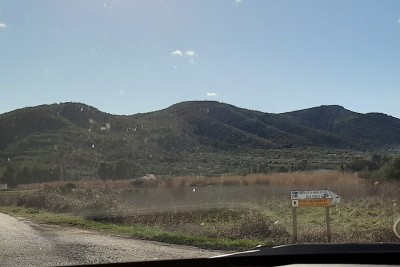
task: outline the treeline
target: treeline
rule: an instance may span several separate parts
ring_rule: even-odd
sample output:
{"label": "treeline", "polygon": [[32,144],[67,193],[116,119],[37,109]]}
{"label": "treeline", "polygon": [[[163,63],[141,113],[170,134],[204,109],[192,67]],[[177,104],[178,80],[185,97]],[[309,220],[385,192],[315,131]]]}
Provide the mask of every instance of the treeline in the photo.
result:
{"label": "treeline", "polygon": [[1,175],[0,171],[0,183],[5,183],[12,187],[22,184],[48,182],[62,180],[75,180],[83,178],[87,178],[87,175],[91,177],[98,177],[104,180],[128,179],[137,176],[139,172],[135,165],[128,161],[123,159],[113,162],[100,162],[95,170],[98,173],[92,172],[84,176],[83,172],[66,169],[58,165],[42,165],[40,164],[32,166],[19,166],[15,164],[8,164]]}
{"label": "treeline", "polygon": [[371,171],[378,170],[392,159],[392,157],[387,155],[385,155],[373,154],[370,159],[361,159],[355,160],[347,164],[343,165],[341,165],[341,171],[356,172],[362,172],[362,171],[366,172]]}
{"label": "treeline", "polygon": [[375,154],[369,159],[356,160],[348,164],[340,166],[342,171],[346,171],[359,172],[361,177],[368,179],[379,180],[396,180],[400,181],[400,155],[396,156],[383,156]]}
{"label": "treeline", "polygon": [[[64,167],[58,164],[50,165],[39,164],[27,166],[27,165],[8,164],[0,170],[0,183],[5,183],[12,187],[22,184],[47,182],[61,180],[75,180],[97,178],[104,180],[128,179],[138,177],[149,171],[142,167],[140,162],[133,162],[123,159],[114,162],[104,161],[100,162],[91,169],[83,170],[76,170],[69,167]],[[376,180],[400,180],[400,156],[390,156],[374,154],[368,159],[355,160],[346,164],[340,165],[340,170],[344,172],[357,172],[361,177]],[[301,160],[295,164],[277,165],[265,162],[253,163],[240,163],[236,168],[236,173],[244,175],[258,173],[286,172],[311,170],[314,167],[306,160]],[[227,166],[226,173],[232,173],[231,169]],[[153,170],[157,170],[156,166],[154,166]]]}
{"label": "treeline", "polygon": [[18,185],[18,184],[48,182],[57,180],[61,180],[65,174],[64,170],[59,165],[47,166],[29,166],[19,167],[12,165],[8,165],[3,173],[0,177],[0,183],[5,183],[12,187]]}
{"label": "treeline", "polygon": [[249,163],[248,166],[241,166],[241,174],[245,175],[250,174],[255,174],[262,173],[266,174],[273,173],[280,173],[291,172],[311,170],[315,169],[316,167],[309,163],[307,159],[303,159],[297,162],[292,162],[285,165],[275,162],[271,163],[267,162],[261,163],[263,162],[255,163]]}
{"label": "treeline", "polygon": [[112,179],[112,180],[121,179],[125,179],[137,176],[138,175],[138,171],[135,166],[126,160],[122,159],[115,162],[107,162],[103,161],[98,164],[97,171],[98,176],[103,180]]}

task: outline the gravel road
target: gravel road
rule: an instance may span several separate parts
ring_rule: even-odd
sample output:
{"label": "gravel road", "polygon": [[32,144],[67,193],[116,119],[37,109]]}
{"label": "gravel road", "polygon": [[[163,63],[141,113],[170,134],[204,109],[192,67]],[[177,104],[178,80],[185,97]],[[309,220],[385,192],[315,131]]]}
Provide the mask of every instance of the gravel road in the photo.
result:
{"label": "gravel road", "polygon": [[22,218],[14,218],[5,214],[0,213],[0,266],[46,266],[69,265],[90,264],[116,262],[139,261],[157,259],[171,259],[184,258],[207,257],[223,254],[221,251],[216,251],[206,250],[194,247],[173,245],[150,241],[132,239],[79,229],[37,224],[27,221]]}

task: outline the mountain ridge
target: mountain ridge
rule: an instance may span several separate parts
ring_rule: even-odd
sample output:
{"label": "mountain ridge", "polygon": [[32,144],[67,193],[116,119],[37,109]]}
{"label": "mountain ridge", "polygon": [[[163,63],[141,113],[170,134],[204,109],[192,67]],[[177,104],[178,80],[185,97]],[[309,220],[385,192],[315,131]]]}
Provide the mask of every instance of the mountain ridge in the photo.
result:
{"label": "mountain ridge", "polygon": [[[180,174],[189,175],[200,171],[207,173],[239,172],[250,169],[255,164],[271,171],[278,167],[295,168],[301,159],[288,154],[309,151],[317,151],[306,159],[316,166],[328,151],[345,151],[359,155],[358,151],[383,151],[400,146],[400,119],[380,113],[357,113],[336,105],[324,105],[312,108],[276,114],[250,110],[215,101],[185,101],[157,111],[130,115],[115,115],[103,112],[94,107],[81,103],[69,102],[31,107],[0,114],[0,175],[11,161],[18,167],[38,165],[49,166],[56,165],[68,170],[75,170],[85,176],[92,177],[97,175],[97,167],[100,162],[116,163],[125,160],[133,170],[130,176],[151,172],[157,172],[161,174]],[[345,162],[348,158],[344,157],[324,164],[332,168],[341,162]]]}

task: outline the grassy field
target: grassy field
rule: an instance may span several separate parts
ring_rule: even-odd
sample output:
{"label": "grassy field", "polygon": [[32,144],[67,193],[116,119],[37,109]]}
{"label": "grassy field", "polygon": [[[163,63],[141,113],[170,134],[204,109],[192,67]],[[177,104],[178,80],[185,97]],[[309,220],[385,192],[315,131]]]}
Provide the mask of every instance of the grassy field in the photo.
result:
{"label": "grassy field", "polygon": [[[47,223],[59,223],[77,220],[84,223],[66,224],[109,231],[136,237],[175,243],[218,248],[249,248],[259,244],[276,245],[292,243],[292,217],[289,192],[294,189],[304,190],[329,189],[342,197],[342,203],[330,209],[333,242],[391,242],[398,241],[392,230],[392,225],[400,215],[399,201],[400,183],[386,183],[363,180],[355,174],[322,171],[318,172],[289,173],[269,175],[234,176],[209,178],[193,177],[158,178],[157,183],[149,187],[134,187],[127,181],[77,181],[72,185],[65,182],[21,186],[20,191],[0,193],[0,203],[6,213],[14,213]],[[325,208],[299,208],[298,213],[298,242],[326,242]]]}

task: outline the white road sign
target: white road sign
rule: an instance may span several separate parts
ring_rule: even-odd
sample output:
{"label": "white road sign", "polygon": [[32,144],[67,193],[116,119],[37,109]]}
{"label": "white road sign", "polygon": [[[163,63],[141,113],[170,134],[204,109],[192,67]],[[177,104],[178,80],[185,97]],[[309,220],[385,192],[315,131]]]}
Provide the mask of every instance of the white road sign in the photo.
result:
{"label": "white road sign", "polygon": [[328,190],[314,190],[304,191],[296,190],[292,190],[291,195],[292,207],[326,207],[335,205],[340,202],[340,197],[336,194]]}

